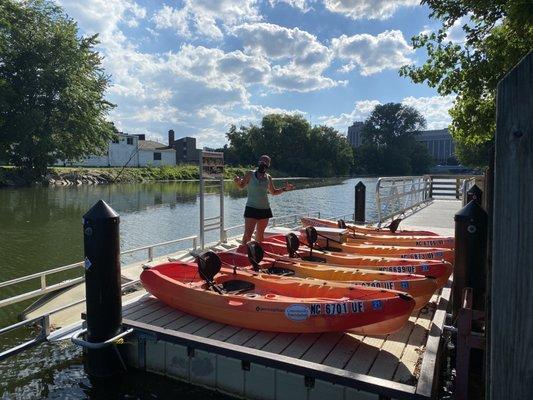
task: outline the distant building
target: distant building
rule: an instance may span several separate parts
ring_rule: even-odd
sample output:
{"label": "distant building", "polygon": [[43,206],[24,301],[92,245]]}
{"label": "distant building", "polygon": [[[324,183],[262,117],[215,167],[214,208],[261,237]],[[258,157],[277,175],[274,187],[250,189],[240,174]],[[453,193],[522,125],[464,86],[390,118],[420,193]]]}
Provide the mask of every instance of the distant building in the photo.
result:
{"label": "distant building", "polygon": [[138,166],[151,166],[176,165],[176,151],[172,148],[161,143],[149,140],[139,141],[138,158]]}
{"label": "distant building", "polygon": [[90,156],[80,162],[58,161],[55,165],[72,165],[92,167],[120,167],[124,166],[131,167],[174,165],[176,164],[175,150],[163,144],[153,141],[145,140],[145,134],[131,135],[124,133],[118,133],[117,138],[109,142],[107,152],[103,155],[96,155]]}
{"label": "distant building", "polygon": [[[427,148],[430,154],[434,159],[437,164],[447,164],[448,159],[455,156],[455,145],[451,136],[447,129],[442,129],[438,130],[432,130],[422,131],[416,136],[416,140],[424,144]],[[354,148],[359,147],[362,143],[362,137],[361,133],[364,123],[356,120],[348,129],[347,139]]]}
{"label": "distant building", "polygon": [[422,131],[417,135],[416,140],[426,145],[429,152],[437,163],[438,164],[447,164],[447,160],[455,155],[455,145],[452,137],[448,131],[448,129],[442,129],[438,130],[432,130]]}
{"label": "distant building", "polygon": [[199,154],[200,150],[196,148],[196,139],[193,137],[185,137],[175,140],[175,134],[173,130],[169,130],[168,135],[168,140],[169,146],[175,150],[175,160],[176,164],[183,163],[199,163]]}
{"label": "distant building", "polygon": [[360,146],[362,143],[362,137],[361,133],[364,123],[360,121],[355,121],[348,129],[348,131],[347,138],[351,146],[355,148]]}

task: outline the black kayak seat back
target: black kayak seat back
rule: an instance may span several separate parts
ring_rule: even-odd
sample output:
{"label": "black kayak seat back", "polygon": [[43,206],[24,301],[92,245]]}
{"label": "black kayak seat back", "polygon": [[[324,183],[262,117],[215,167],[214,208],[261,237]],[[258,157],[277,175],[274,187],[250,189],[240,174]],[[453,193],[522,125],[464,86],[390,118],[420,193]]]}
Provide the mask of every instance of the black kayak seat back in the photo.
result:
{"label": "black kayak seat back", "polygon": [[260,244],[255,241],[251,241],[246,244],[248,258],[254,268],[254,270],[258,270],[259,268],[259,264],[262,260],[264,256],[264,251]]}
{"label": "black kayak seat back", "polygon": [[312,247],[316,242],[318,238],[318,234],[315,228],[311,226],[309,226],[305,228],[305,229],[307,240],[309,247]]}
{"label": "black kayak seat back", "polygon": [[202,278],[208,281],[212,281],[221,268],[221,261],[218,255],[212,251],[208,251],[196,257],[196,262],[198,266],[198,269]]}
{"label": "black kayak seat back", "polygon": [[287,268],[285,268],[273,266],[273,267],[268,268],[267,271],[270,274],[284,276],[293,276],[295,275],[295,271]]}
{"label": "black kayak seat back", "polygon": [[392,221],[388,227],[391,232],[394,233],[396,232],[402,220],[401,218],[397,218]]}
{"label": "black kayak seat back", "polygon": [[347,229],[347,227],[346,223],[343,219],[339,219],[338,222],[338,227],[341,229]]}
{"label": "black kayak seat back", "polygon": [[285,237],[286,244],[289,255],[292,258],[296,257],[298,249],[299,249],[299,240],[295,233],[288,233]]}
{"label": "black kayak seat back", "polygon": [[255,285],[253,283],[243,280],[234,279],[236,280],[232,280],[226,281],[222,283],[222,290],[226,293],[231,294],[235,294],[247,292],[255,289]]}

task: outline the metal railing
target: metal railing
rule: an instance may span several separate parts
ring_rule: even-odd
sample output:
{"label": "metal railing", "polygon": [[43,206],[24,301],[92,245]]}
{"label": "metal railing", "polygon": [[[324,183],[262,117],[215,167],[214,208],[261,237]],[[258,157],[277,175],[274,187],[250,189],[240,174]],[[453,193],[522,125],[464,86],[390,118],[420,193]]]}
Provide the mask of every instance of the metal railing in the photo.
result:
{"label": "metal railing", "polygon": [[460,199],[462,198],[464,182],[481,177],[480,175],[430,175],[431,182],[431,186],[430,197],[434,198],[439,197]]}
{"label": "metal railing", "polygon": [[[47,277],[50,275],[82,267],[84,266],[84,262],[79,262],[67,265],[21,277],[0,283],[0,288],[11,286],[36,279],[40,279],[40,288],[4,299],[0,301],[0,308],[56,291],[78,284],[84,281],[84,276],[66,280],[52,285],[47,285]],[[193,250],[197,248],[197,236],[186,237],[136,248],[123,251],[120,255],[125,255],[147,250],[147,261],[150,262],[154,260],[154,248],[190,241],[191,241]]]}
{"label": "metal railing", "polygon": [[431,178],[427,175],[423,176],[393,177],[383,177],[378,179],[375,192],[376,208],[379,227],[385,221],[396,217],[405,215],[406,213],[422,206],[431,200],[430,192],[431,190]]}
{"label": "metal railing", "polygon": [[[39,330],[38,334],[34,338],[4,351],[0,353],[0,361],[10,357],[46,341],[51,332],[50,317],[59,312],[83,303],[87,300],[84,298],[56,308],[42,315],[26,320],[22,321],[0,329],[0,335],[19,329],[32,326],[38,326]],[[140,283],[140,279],[136,279],[121,285],[121,291],[123,291],[129,287]]]}

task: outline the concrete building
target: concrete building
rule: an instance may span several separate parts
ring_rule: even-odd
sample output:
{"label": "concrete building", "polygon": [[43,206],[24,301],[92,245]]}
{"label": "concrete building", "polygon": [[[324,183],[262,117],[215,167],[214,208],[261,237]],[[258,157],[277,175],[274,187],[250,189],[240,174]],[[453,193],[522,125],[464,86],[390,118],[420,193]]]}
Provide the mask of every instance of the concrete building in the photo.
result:
{"label": "concrete building", "polygon": [[175,134],[173,130],[169,130],[168,135],[168,140],[169,146],[173,148],[175,151],[176,164],[183,163],[198,163],[200,150],[196,148],[196,139],[192,137],[185,137],[175,140]]}
{"label": "concrete building", "polygon": [[[455,145],[451,136],[447,129],[442,129],[438,130],[433,130],[421,131],[415,139],[425,145],[437,164],[447,164],[447,160],[455,155]],[[361,131],[364,123],[356,120],[348,129],[347,139],[354,148],[361,146],[362,142],[362,138]]]}
{"label": "concrete building", "polygon": [[361,133],[364,123],[360,121],[355,121],[348,129],[348,131],[347,138],[351,146],[355,148],[360,146],[362,143],[362,137]]}
{"label": "concrete building", "polygon": [[451,136],[447,129],[441,129],[439,130],[433,130],[423,131],[417,136],[417,140],[425,145],[430,153],[438,164],[447,164],[447,160],[451,157],[455,155],[455,145]]}

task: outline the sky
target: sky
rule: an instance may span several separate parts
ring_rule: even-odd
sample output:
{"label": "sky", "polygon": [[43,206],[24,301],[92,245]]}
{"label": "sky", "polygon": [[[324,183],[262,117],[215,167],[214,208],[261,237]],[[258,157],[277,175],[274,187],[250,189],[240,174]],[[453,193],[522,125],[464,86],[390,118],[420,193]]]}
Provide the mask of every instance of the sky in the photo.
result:
{"label": "sky", "polygon": [[[415,0],[148,0],[56,0],[78,24],[81,35],[98,33],[101,44],[96,47],[103,57],[103,66],[112,81],[105,97],[116,105],[109,117],[120,131],[132,134],[146,134],[148,138],[167,144],[167,130],[174,129],[177,138],[191,136],[196,138],[198,147],[217,147],[227,143],[225,135],[231,125],[259,124],[263,115],[274,112],[300,113],[313,125],[326,124],[346,134],[348,126],[367,117],[377,103],[400,102],[416,107],[425,117],[429,129],[445,128],[450,122],[448,111],[453,102],[453,96],[442,97],[426,85],[416,84],[398,74],[399,67],[406,64],[422,64],[426,58],[424,50],[412,50],[410,38],[421,32],[440,28],[439,21],[429,18],[429,9]],[[452,28],[448,35],[455,38],[461,34]]]}

